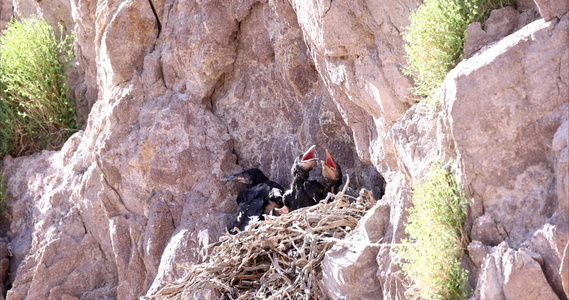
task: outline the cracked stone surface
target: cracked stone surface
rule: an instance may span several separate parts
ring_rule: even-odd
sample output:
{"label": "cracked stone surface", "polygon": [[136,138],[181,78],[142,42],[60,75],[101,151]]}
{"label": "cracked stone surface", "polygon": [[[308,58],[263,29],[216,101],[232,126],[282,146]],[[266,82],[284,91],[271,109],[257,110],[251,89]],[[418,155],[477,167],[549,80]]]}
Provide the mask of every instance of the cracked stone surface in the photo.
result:
{"label": "cracked stone surface", "polygon": [[[408,90],[413,81],[399,71],[405,60],[401,33],[418,1],[345,1],[247,0],[237,1],[143,0],[69,1],[65,28],[73,28],[77,36],[75,76],[71,89],[87,118],[83,130],[72,136],[60,151],[37,153],[28,157],[4,158],[1,171],[7,175],[8,210],[5,214],[8,241],[11,289],[7,299],[133,299],[151,295],[167,283],[183,276],[186,270],[179,265],[190,265],[204,260],[207,245],[217,241],[236,211],[235,199],[239,186],[222,182],[220,178],[254,166],[285,187],[290,183],[290,168],[294,158],[315,143],[320,158],[327,148],[350,178],[353,195],[362,187],[370,188],[376,198],[386,194],[350,238],[359,247],[338,247],[326,255],[326,279],[329,295],[349,294],[357,298],[377,298],[364,290],[375,291],[385,299],[405,299],[405,279],[389,245],[401,243],[414,183],[419,182],[434,161],[454,158],[456,170],[471,200],[470,213],[472,274],[480,274],[469,283],[483,294],[516,298],[525,273],[540,279],[537,289],[563,300],[568,276],[561,264],[567,261],[568,201],[567,149],[569,65],[567,13],[546,23],[542,18],[520,29],[520,24],[532,21],[535,4],[525,1],[517,25],[510,25],[499,42],[476,53],[447,76],[442,104],[434,113],[414,101]],[[494,13],[498,25],[502,14],[513,16],[510,9]],[[1,1],[0,20],[4,20],[6,1]],[[203,297],[218,298],[213,290],[203,292]],[[46,1],[28,4],[36,11]],[[27,1],[12,5],[22,12]],[[319,168],[312,172],[312,178],[321,179]],[[8,266],[0,256],[0,270]],[[493,287],[494,278],[502,285]],[[387,244],[378,248],[373,243]]]}

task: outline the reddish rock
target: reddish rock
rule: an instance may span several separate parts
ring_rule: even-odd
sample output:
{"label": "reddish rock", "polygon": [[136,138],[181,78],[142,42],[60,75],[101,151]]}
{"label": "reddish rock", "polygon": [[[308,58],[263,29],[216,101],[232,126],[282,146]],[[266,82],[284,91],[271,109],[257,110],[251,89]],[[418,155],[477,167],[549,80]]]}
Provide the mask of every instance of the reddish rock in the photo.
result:
{"label": "reddish rock", "polygon": [[[74,1],[72,5],[78,40],[76,50],[80,80],[75,87],[76,94],[88,96],[92,106],[85,130],[74,135],[61,151],[39,153],[31,156],[4,160],[3,164],[8,178],[8,193],[16,200],[10,204],[13,258],[11,298],[77,297],[133,299],[184,275],[181,264],[190,265],[202,260],[201,250],[219,237],[236,211],[235,199],[238,187],[218,180],[243,168],[259,167],[269,176],[285,185],[289,183],[291,162],[309,145],[317,144],[320,152],[328,148],[347,174],[351,175],[353,188],[368,186],[380,197],[385,183],[376,169],[359,161],[353,145],[351,128],[347,127],[313,67],[292,7],[285,1],[269,3],[244,2],[231,5],[214,1],[195,3],[181,1],[154,2],[156,16],[148,2],[118,1],[101,3]],[[68,255],[52,254],[54,248],[70,250]],[[314,170],[314,178],[320,178],[319,170]],[[92,272],[89,281],[82,278]]]}
{"label": "reddish rock", "polygon": [[[530,237],[534,231],[542,227],[558,208],[559,204],[555,199],[555,173],[553,155],[550,151],[554,134],[562,122],[562,112],[568,108],[565,100],[569,97],[569,77],[555,75],[553,70],[566,69],[568,65],[569,18],[558,22],[536,21],[518,32],[503,39],[472,58],[458,65],[445,79],[445,104],[455,148],[462,165],[461,170],[463,183],[468,194],[484,206],[474,211],[472,215],[475,219],[485,212],[491,216],[497,224],[502,224],[508,235],[506,240],[513,248]],[[503,75],[502,80],[496,81],[484,74],[495,74],[498,70]],[[507,70],[511,76],[504,75]],[[530,77],[523,75],[532,73]],[[502,163],[508,161],[507,166]]]}
{"label": "reddish rock", "polygon": [[376,258],[380,249],[378,245],[383,239],[388,223],[389,225],[390,207],[389,203],[381,201],[363,217],[358,226],[346,239],[346,243],[338,243],[330,250],[326,254],[322,262],[322,285],[325,289],[325,293],[332,299],[344,297],[347,299],[376,299],[380,295],[382,291],[380,282],[376,275],[378,267]]}
{"label": "reddish rock", "polygon": [[498,246],[493,248],[490,253],[486,256],[478,284],[476,293],[473,299],[559,299],[548,284],[539,264],[528,252],[523,250],[516,251],[507,247],[506,243],[503,243]]}
{"label": "reddish rock", "polygon": [[569,242],[568,242],[564,250],[564,252],[559,272],[561,276],[562,280],[563,289],[567,297],[568,294],[569,296]]}
{"label": "reddish rock", "polygon": [[[352,180],[351,188],[369,187],[379,197],[385,188],[381,171],[388,180],[386,196],[349,239],[359,247],[339,247],[326,255],[326,285],[331,296],[348,293],[356,297],[371,297],[370,290],[386,299],[404,299],[407,283],[390,246],[405,237],[405,223],[414,184],[420,181],[433,162],[455,158],[455,169],[471,201],[468,227],[476,240],[470,245],[473,274],[479,274],[478,294],[494,299],[530,295],[535,291],[560,299],[566,286],[566,248],[568,200],[566,120],[569,78],[568,16],[538,21],[512,32],[533,19],[531,4],[524,4],[517,26],[510,8],[495,12],[484,34],[473,25],[468,30],[500,40],[458,65],[446,78],[441,106],[432,113],[422,104],[416,105],[409,91],[413,81],[400,72],[405,62],[401,34],[419,1],[287,1],[281,0],[232,2],[171,0],[147,2],[131,1],[71,1],[69,8],[77,38],[74,95],[86,100],[81,108],[89,117],[84,130],[71,137],[61,151],[38,153],[28,157],[4,158],[2,170],[8,177],[10,232],[10,299],[131,299],[148,295],[185,274],[184,266],[203,260],[208,244],[215,242],[236,210],[235,198],[239,187],[220,182],[220,178],[245,168],[260,167],[268,176],[286,186],[290,180],[290,166],[296,156],[314,143],[321,153],[327,147]],[[217,298],[217,294],[209,287],[201,296]],[[527,275],[537,280],[525,282]]]}
{"label": "reddish rock", "polygon": [[501,39],[512,33],[516,29],[518,22],[519,18],[519,14],[513,7],[509,6],[503,8],[497,9],[492,11],[489,17],[485,23],[485,30],[491,39],[494,41]]}
{"label": "reddish rock", "polygon": [[547,21],[549,21],[555,18],[560,19],[566,14],[569,9],[569,0],[534,0],[537,6],[542,17]]}
{"label": "reddish rock", "polygon": [[473,22],[467,26],[466,33],[464,48],[463,50],[465,57],[471,57],[476,51],[480,50],[483,46],[487,45],[493,41],[492,37],[488,35],[486,31],[482,30],[480,22]]}
{"label": "reddish rock", "polygon": [[394,155],[389,127],[415,102],[409,90],[412,85],[412,80],[400,71],[404,64],[404,56],[403,41],[400,34],[409,23],[408,17],[411,10],[419,5],[420,1],[353,1],[343,0],[323,3],[316,1],[291,1],[317,71],[341,113],[343,119],[352,129],[353,137],[359,158],[366,163],[371,163],[384,173],[394,168],[397,163]]}
{"label": "reddish rock", "polygon": [[10,21],[13,16],[13,5],[12,1],[1,1],[0,10],[0,29],[3,30],[5,29],[7,25]]}

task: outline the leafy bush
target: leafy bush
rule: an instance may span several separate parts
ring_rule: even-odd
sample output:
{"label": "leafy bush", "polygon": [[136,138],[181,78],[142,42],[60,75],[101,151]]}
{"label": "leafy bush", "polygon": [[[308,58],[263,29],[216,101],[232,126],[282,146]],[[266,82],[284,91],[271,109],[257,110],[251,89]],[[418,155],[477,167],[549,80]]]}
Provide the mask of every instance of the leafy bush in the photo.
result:
{"label": "leafy bush", "polygon": [[412,201],[414,205],[411,209],[405,231],[409,236],[409,240],[404,240],[401,247],[395,248],[403,270],[413,284],[408,291],[410,298],[419,297],[427,299],[458,299],[466,297],[465,287],[467,282],[468,271],[461,268],[459,259],[468,243],[468,238],[464,226],[468,202],[451,173],[438,165],[432,168],[427,177],[422,183],[415,187]]}
{"label": "leafy bush", "polygon": [[411,14],[410,19],[411,23],[403,34],[405,45],[407,64],[403,70],[404,74],[413,76],[415,80],[414,94],[418,96],[426,96],[430,100],[437,99],[432,97],[443,81],[446,75],[456,64],[461,57],[465,40],[466,29],[467,25],[473,22],[485,22],[492,10],[513,4],[516,0],[425,0],[423,5]]}
{"label": "leafy bush", "polygon": [[73,37],[63,34],[62,26],[58,26],[62,38],[56,37],[54,31],[43,18],[31,17],[20,22],[13,20],[0,37],[0,154],[4,155],[8,154],[21,155],[44,149],[55,149],[61,146],[68,136],[77,130],[78,126],[76,122],[76,108],[74,102],[69,100],[67,96],[67,86],[65,72],[72,58]]}

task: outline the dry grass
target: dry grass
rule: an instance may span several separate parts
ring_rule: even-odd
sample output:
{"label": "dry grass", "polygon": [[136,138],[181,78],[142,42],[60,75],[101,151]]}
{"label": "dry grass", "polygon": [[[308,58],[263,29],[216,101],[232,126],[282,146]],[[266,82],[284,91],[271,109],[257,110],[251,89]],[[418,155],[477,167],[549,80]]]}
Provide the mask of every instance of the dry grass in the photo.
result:
{"label": "dry grass", "polygon": [[224,234],[219,241],[211,246],[212,250],[207,262],[188,267],[189,271],[185,277],[176,282],[169,284],[155,295],[153,299],[201,299],[205,298],[224,299],[319,299],[325,297],[319,285],[321,278],[321,262],[326,252],[337,242],[341,242],[346,235],[355,228],[361,218],[376,202],[369,191],[363,189],[358,199],[344,194],[349,183],[349,177],[343,191],[336,195],[328,195],[335,201],[297,210],[281,217],[268,217],[266,221],[252,222],[247,230],[236,235]]}

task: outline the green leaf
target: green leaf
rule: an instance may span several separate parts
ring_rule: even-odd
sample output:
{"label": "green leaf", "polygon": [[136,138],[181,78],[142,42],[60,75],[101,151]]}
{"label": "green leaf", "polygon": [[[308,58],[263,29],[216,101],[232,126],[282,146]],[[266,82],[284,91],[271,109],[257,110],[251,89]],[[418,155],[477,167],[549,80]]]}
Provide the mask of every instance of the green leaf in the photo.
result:
{"label": "green leaf", "polygon": [[0,109],[0,135],[2,139],[0,143],[0,151],[3,155],[8,154],[16,155],[25,154],[45,148],[54,149],[60,147],[72,132],[78,129],[76,109],[74,102],[67,99],[67,86],[65,72],[72,60],[73,36],[63,35],[63,26],[57,26],[60,34],[56,35],[53,29],[43,18],[32,17],[21,21],[12,20],[0,36]]}

